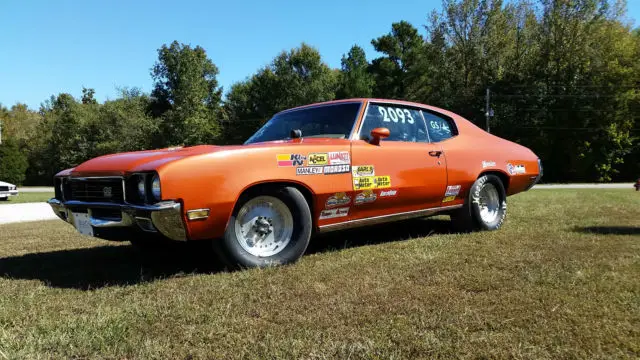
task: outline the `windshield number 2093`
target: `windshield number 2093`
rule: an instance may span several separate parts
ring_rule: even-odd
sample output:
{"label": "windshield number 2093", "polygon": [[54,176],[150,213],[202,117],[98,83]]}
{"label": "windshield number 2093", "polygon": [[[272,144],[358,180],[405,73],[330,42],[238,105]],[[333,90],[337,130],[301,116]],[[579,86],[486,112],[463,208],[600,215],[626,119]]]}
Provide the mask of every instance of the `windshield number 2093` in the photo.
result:
{"label": "windshield number 2093", "polygon": [[407,109],[396,108],[386,107],[388,108],[382,107],[378,107],[378,111],[383,117],[383,122],[390,122],[392,121],[396,123],[400,120],[403,123],[408,122],[410,125],[415,123],[414,119],[411,114],[411,112]]}

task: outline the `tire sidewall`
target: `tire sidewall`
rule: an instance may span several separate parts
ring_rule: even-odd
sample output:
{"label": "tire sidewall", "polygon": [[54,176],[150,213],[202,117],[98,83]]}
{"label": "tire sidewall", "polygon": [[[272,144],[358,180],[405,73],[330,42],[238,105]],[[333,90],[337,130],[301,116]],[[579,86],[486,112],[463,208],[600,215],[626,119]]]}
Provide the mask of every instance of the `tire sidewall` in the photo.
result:
{"label": "tire sidewall", "polygon": [[[229,262],[242,267],[266,267],[286,264],[294,262],[302,256],[306,250],[310,240],[312,225],[311,211],[303,195],[297,189],[290,187],[273,187],[265,190],[247,193],[240,198],[231,216],[223,237],[223,250],[226,254]],[[272,196],[282,201],[288,208],[293,218],[293,230],[290,241],[282,251],[269,257],[258,257],[247,252],[240,244],[235,232],[237,214],[245,203],[256,196]]]}
{"label": "tire sidewall", "polygon": [[[490,175],[484,175],[477,179],[473,185],[470,192],[470,208],[472,217],[479,228],[483,230],[497,230],[502,226],[505,220],[507,207],[505,190],[501,180],[497,176],[489,174]],[[480,208],[479,203],[480,193],[484,186],[489,183],[492,184],[498,192],[500,205],[498,209],[498,215],[495,220],[489,223],[483,221],[480,215]]]}

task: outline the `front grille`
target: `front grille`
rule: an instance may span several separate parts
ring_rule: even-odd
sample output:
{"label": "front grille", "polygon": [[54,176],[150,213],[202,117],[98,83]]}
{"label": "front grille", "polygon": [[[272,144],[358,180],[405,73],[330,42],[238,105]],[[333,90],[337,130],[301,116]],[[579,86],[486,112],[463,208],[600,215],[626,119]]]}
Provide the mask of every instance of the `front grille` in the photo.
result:
{"label": "front grille", "polygon": [[120,203],[124,203],[122,178],[101,178],[79,179],[72,179],[70,181],[70,193],[69,200],[75,200],[89,202],[99,202]]}
{"label": "front grille", "polygon": [[0,191],[9,191],[9,187],[7,186],[0,186]]}

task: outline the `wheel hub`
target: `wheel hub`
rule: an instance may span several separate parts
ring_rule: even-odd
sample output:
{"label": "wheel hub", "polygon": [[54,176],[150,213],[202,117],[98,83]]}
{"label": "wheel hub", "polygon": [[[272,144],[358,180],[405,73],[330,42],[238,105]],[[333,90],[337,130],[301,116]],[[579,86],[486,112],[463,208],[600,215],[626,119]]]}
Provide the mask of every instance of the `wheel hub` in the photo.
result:
{"label": "wheel hub", "polygon": [[480,211],[480,217],[484,223],[490,223],[494,222],[497,218],[499,213],[500,205],[500,197],[498,191],[494,185],[490,183],[486,183],[480,191],[478,204]]}
{"label": "wheel hub", "polygon": [[236,217],[235,226],[236,238],[243,249],[252,255],[260,257],[267,257],[272,256],[282,251],[290,241],[293,231],[293,217],[288,207],[282,201],[277,198],[269,196],[259,196],[249,201],[242,206]]}

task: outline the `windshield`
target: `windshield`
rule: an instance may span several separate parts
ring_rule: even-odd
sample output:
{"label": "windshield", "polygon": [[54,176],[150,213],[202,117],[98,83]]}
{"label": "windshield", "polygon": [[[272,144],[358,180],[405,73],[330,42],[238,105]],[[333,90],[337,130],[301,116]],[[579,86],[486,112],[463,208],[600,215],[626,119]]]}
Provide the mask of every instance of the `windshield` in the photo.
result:
{"label": "windshield", "polygon": [[277,114],[244,143],[247,144],[279,140],[290,139],[291,131],[297,129],[302,131],[302,137],[316,137],[339,138],[344,139],[349,137],[360,107],[360,103],[343,103],[339,104],[319,106],[285,112]]}

